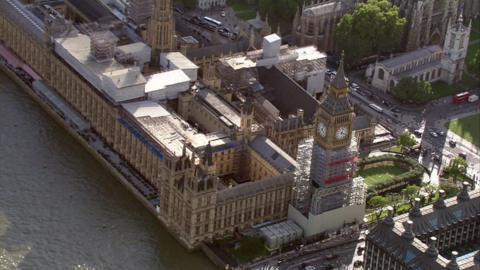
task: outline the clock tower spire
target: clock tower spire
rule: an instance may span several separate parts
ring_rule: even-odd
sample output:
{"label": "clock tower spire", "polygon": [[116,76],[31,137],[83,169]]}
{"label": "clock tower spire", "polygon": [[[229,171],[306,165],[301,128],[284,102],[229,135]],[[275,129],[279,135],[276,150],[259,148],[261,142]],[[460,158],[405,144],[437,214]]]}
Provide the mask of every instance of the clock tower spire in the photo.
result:
{"label": "clock tower spire", "polygon": [[348,96],[348,85],[345,76],[343,58],[343,53],[337,73],[328,90],[325,96],[321,98],[319,108],[315,115],[315,124],[316,130],[314,134],[315,141],[324,149],[339,149],[348,146],[351,142],[352,126],[354,113],[353,112],[353,107],[350,102]]}

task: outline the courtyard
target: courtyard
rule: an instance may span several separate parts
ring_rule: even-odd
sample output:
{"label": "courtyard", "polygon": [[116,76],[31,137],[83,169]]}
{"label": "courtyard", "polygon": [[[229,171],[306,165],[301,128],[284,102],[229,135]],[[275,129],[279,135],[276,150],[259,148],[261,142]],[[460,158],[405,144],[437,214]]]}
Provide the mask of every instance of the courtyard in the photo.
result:
{"label": "courtyard", "polygon": [[459,136],[475,145],[475,146],[480,147],[480,114],[476,114],[474,115],[459,119],[455,119],[447,123],[447,128]]}

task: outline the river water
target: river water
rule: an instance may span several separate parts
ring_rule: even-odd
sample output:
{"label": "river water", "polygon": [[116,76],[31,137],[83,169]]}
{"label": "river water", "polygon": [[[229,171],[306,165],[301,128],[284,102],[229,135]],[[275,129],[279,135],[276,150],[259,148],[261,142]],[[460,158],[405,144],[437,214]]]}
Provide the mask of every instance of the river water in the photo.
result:
{"label": "river water", "polygon": [[202,270],[216,268],[199,252],[189,253],[179,245],[176,241],[148,211],[124,187],[60,126],[50,118],[42,108],[7,77],[0,72],[0,270],[9,269],[55,270],[60,269],[129,269],[140,270],[147,269],[164,270],[189,269]]}

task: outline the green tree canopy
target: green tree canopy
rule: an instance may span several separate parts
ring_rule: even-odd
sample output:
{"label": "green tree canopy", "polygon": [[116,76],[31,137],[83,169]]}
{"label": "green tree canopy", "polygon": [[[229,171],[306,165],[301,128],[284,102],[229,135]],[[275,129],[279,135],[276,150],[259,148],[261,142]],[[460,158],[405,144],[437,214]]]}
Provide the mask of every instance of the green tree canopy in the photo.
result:
{"label": "green tree canopy", "polygon": [[298,6],[304,1],[296,0],[259,0],[258,6],[260,13],[264,16],[268,15],[269,17],[270,23],[275,22],[284,21],[291,22],[292,21]]}
{"label": "green tree canopy", "polygon": [[406,20],[400,17],[398,7],[394,6],[387,0],[369,0],[365,3],[361,3],[352,14],[348,14],[342,17],[336,28],[336,43],[338,47],[346,52],[346,60],[348,64],[353,64],[370,55],[393,51],[399,48],[402,28],[405,24]]}
{"label": "green tree canopy", "polygon": [[456,157],[450,161],[450,163],[448,167],[444,169],[448,174],[449,176],[453,177],[453,180],[455,184],[457,180],[457,179],[466,175],[468,164],[464,158],[460,157]]}
{"label": "green tree canopy", "polygon": [[386,205],[388,202],[386,198],[382,196],[378,195],[375,195],[368,200],[368,204],[370,208],[375,209],[376,213],[375,211],[376,220],[379,220],[383,211],[383,209]]}
{"label": "green tree canopy", "polygon": [[410,203],[413,208],[414,200],[419,194],[420,192],[420,187],[415,185],[409,185],[403,189],[401,191],[404,197],[409,200]]}
{"label": "green tree canopy", "polygon": [[403,77],[399,82],[393,89],[393,95],[398,99],[402,101],[407,102],[424,103],[430,100],[432,95],[433,95],[433,91],[430,82],[421,80],[415,80],[409,77]]}
{"label": "green tree canopy", "polygon": [[474,53],[474,55],[472,59],[467,63],[468,71],[479,78],[480,78],[480,48],[478,48]]}
{"label": "green tree canopy", "polygon": [[400,134],[399,138],[398,138],[396,143],[402,148],[402,152],[405,148],[407,148],[413,147],[417,143],[413,135],[408,131],[405,131],[401,134]]}
{"label": "green tree canopy", "polygon": [[448,181],[441,184],[440,185],[440,189],[443,189],[445,192],[446,197],[449,198],[454,196],[458,194],[459,190],[459,188],[453,183]]}

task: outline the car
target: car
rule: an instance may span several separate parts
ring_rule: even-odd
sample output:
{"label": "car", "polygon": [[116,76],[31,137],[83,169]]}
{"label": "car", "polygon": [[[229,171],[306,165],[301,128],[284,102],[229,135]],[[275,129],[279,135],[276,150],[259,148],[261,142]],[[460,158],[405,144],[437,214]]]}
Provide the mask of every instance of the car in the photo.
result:
{"label": "car", "polygon": [[435,132],[433,131],[429,133],[432,137],[437,138],[438,136],[439,135]]}
{"label": "car", "polygon": [[449,140],[449,142],[448,142],[451,148],[457,147],[456,146],[456,142],[453,140]]}
{"label": "car", "polygon": [[226,16],[226,12],[225,11],[221,11],[220,15],[222,16],[220,17],[225,17]]}
{"label": "car", "polygon": [[437,154],[432,154],[432,158],[434,162],[440,162],[440,156]]}
{"label": "car", "polygon": [[443,131],[439,131],[438,134],[439,135],[443,137],[444,135],[445,137],[445,132]]}
{"label": "car", "polygon": [[358,88],[359,86],[359,85],[353,82],[351,84],[350,82],[350,87],[354,88]]}
{"label": "car", "polygon": [[459,153],[458,156],[463,159],[466,160],[467,160],[467,156],[466,153]]}

